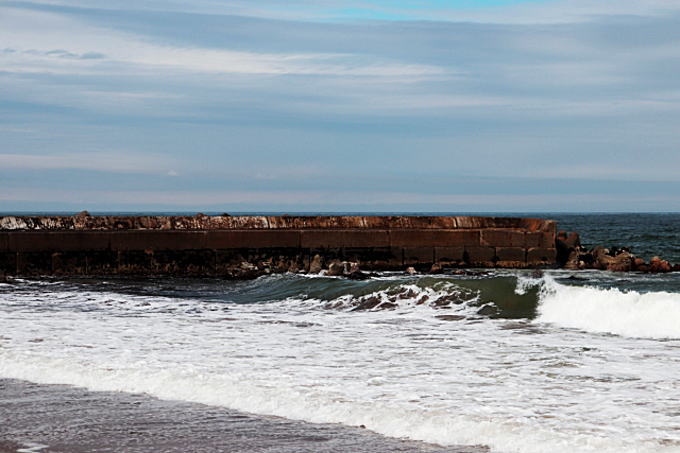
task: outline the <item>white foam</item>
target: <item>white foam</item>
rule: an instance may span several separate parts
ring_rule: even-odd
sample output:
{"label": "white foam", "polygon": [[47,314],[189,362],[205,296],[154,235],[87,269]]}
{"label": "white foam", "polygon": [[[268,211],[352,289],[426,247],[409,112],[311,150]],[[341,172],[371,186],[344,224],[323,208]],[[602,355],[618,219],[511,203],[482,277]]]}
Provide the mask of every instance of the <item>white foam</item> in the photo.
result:
{"label": "white foam", "polygon": [[680,338],[680,294],[664,292],[641,293],[634,291],[622,291],[616,288],[606,289],[563,285],[546,276],[540,295],[537,321],[551,323],[564,327],[581,329],[589,332],[608,333],[632,337],[661,339]]}
{"label": "white foam", "polygon": [[528,453],[573,453],[586,452],[609,453],[678,453],[680,446],[663,446],[653,440],[634,443],[602,437],[555,432],[535,424],[500,420],[492,416],[465,416],[450,410],[423,410],[396,403],[367,401],[363,402],[343,401],[322,392],[303,393],[276,385],[267,387],[255,386],[244,376],[207,375],[190,370],[165,369],[152,372],[143,369],[115,370],[94,368],[46,358],[30,360],[4,355],[0,367],[0,376],[49,384],[57,383],[74,385],[97,391],[117,391],[148,394],[163,399],[178,400],[223,406],[247,412],[285,417],[319,423],[341,423],[354,426],[359,425],[388,436],[403,437],[446,445],[478,445],[482,443],[492,447],[493,451]]}
{"label": "white foam", "polygon": [[479,297],[478,292],[463,289],[451,282],[442,281],[436,283],[432,286],[420,286],[415,283],[404,283],[383,290],[379,290],[362,296],[356,296],[351,294],[343,295],[331,300],[323,300],[315,298],[306,298],[302,299],[294,297],[285,299],[283,303],[290,308],[309,309],[316,309],[353,310],[361,306],[362,302],[371,299],[373,302],[367,310],[372,311],[380,311],[387,307],[404,310],[412,310],[425,307],[431,315],[431,308],[439,306],[456,309],[456,311],[474,311],[468,309],[471,303],[478,301]]}
{"label": "white foam", "polygon": [[[161,398],[213,404],[249,412],[304,420],[361,425],[388,436],[405,437],[448,445],[484,444],[502,453],[614,453],[679,452],[680,438],[673,428],[677,419],[677,344],[598,335],[547,326],[537,329],[531,322],[484,319],[445,322],[432,315],[465,309],[463,304],[441,312],[418,302],[424,294],[433,297],[454,289],[443,284],[435,288],[419,288],[407,283],[398,289],[398,309],[386,311],[323,310],[316,300],[293,300],[263,304],[230,305],[226,313],[219,308],[225,304],[169,297],[135,296],[112,292],[92,292],[53,288],[0,293],[0,376],[42,383],[72,384],[95,390],[142,392]],[[392,295],[377,290],[374,295],[388,298]]]}

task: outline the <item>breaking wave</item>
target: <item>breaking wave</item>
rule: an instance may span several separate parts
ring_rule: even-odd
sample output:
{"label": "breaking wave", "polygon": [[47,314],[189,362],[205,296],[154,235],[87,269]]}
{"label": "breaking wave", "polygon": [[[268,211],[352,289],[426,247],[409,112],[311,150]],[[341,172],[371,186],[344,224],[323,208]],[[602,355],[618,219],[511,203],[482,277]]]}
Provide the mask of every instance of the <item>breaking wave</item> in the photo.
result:
{"label": "breaking wave", "polygon": [[382,434],[450,445],[488,445],[492,451],[529,453],[556,452],[678,452],[680,444],[671,428],[677,417],[676,374],[666,366],[677,355],[673,343],[588,334],[605,332],[627,337],[680,338],[680,294],[597,288],[597,280],[558,280],[559,273],[531,279],[506,272],[466,276],[385,276],[361,282],[323,277],[269,276],[250,282],[191,281],[21,282],[0,294],[0,376],[37,382],[69,384],[99,390],[148,393],[157,397],[225,406],[248,412],[312,421],[362,425]]}
{"label": "breaking wave", "polygon": [[[631,290],[626,291],[616,288],[599,288],[591,286],[577,286],[563,285],[548,276],[539,281],[540,291],[536,321],[548,323],[567,328],[573,328],[596,333],[607,333],[631,337],[661,339],[680,338],[680,294],[671,292],[649,292],[643,293]],[[518,283],[518,289],[538,283],[524,280]]]}

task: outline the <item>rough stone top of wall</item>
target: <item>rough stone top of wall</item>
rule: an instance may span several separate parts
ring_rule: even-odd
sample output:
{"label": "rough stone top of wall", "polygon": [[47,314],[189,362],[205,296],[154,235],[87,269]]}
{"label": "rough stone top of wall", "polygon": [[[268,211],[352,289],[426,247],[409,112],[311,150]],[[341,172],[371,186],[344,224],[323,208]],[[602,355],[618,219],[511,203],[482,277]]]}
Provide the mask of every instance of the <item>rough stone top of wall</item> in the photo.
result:
{"label": "rough stone top of wall", "polygon": [[514,229],[535,232],[555,232],[556,222],[551,220],[508,217],[454,216],[266,216],[232,216],[228,215],[210,216],[199,214],[192,216],[94,216],[83,213],[73,216],[10,216],[0,217],[0,230],[24,231],[29,230],[54,230],[58,231],[71,230],[96,230],[103,231],[126,230],[201,230],[266,229]]}

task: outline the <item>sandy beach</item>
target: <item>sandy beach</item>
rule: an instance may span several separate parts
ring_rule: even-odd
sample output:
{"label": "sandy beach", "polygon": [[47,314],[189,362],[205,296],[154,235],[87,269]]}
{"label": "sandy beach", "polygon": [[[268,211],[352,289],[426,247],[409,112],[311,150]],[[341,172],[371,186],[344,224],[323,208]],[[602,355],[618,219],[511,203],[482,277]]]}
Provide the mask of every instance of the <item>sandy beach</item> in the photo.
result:
{"label": "sandy beach", "polygon": [[273,417],[262,417],[223,408],[191,403],[160,400],[146,395],[110,392],[93,392],[74,387],[61,385],[42,385],[16,380],[2,379],[0,383],[0,453],[46,452],[61,453],[108,452],[124,453],[161,452],[207,453],[214,452],[247,453],[272,452],[282,453],[305,452],[385,452],[482,453],[484,448],[446,448],[424,443],[388,438],[364,429],[333,424],[313,424]]}

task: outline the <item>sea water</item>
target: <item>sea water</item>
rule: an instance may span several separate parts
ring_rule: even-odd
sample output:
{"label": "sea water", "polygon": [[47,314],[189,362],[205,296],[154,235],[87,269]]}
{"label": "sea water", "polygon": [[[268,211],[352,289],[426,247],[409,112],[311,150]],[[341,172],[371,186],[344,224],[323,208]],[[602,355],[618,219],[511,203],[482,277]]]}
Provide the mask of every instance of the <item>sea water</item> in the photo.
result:
{"label": "sea water", "polygon": [[[445,445],[484,445],[498,452],[679,452],[680,444],[680,276],[627,273],[547,271],[540,277],[528,271],[498,270],[467,275],[411,276],[391,272],[362,282],[320,276],[278,275],[240,283],[211,279],[20,279],[0,286],[0,377],[50,384],[68,384],[93,390],[144,393],[163,399],[203,403],[252,413],[313,422],[361,426],[390,437],[402,437]],[[637,231],[626,230],[620,235],[650,254],[654,249],[672,259],[677,247],[677,225],[664,216],[649,216]],[[628,228],[626,218],[571,217],[562,220],[573,230],[580,225],[586,241],[608,232],[617,245],[630,245],[617,238],[616,221]]]}

